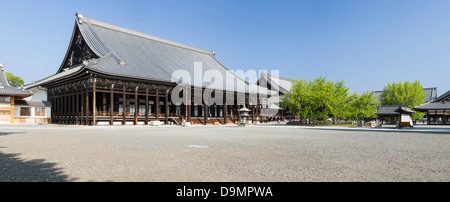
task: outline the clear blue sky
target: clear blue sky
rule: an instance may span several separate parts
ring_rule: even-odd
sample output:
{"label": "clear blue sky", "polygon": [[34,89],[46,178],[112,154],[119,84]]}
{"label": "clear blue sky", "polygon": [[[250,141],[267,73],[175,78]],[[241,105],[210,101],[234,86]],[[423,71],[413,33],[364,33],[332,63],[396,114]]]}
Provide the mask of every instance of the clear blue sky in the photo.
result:
{"label": "clear blue sky", "polygon": [[332,80],[343,80],[353,92],[380,90],[391,81],[420,80],[424,87],[438,87],[438,94],[442,94],[450,89],[450,0],[380,0],[368,1],[352,0],[268,1],[220,0],[136,1],[130,0],[118,1],[81,0],[71,1],[29,0],[0,0],[0,62],[4,63],[7,71],[22,77],[26,83],[54,74],[58,69],[66,52],[73,29],[76,11],[88,17],[170,40],[205,49],[215,51],[219,60],[230,69],[280,70],[280,76],[294,79],[301,78],[309,80],[323,75]]}

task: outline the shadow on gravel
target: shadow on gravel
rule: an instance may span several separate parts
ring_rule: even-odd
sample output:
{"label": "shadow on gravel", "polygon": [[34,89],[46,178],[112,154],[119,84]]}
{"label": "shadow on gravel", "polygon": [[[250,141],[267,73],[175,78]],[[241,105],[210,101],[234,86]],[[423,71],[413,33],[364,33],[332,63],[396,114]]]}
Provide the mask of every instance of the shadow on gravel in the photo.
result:
{"label": "shadow on gravel", "polygon": [[0,136],[10,135],[15,134],[22,134],[26,132],[0,132]]}
{"label": "shadow on gravel", "polygon": [[0,182],[68,182],[76,180],[78,178],[71,178],[63,173],[62,168],[57,168],[55,163],[49,163],[42,159],[38,159],[26,161],[18,157],[21,154],[7,154],[0,152]]}
{"label": "shadow on gravel", "polygon": [[425,130],[421,131],[421,129],[391,129],[367,129],[363,128],[359,129],[360,128],[348,128],[344,129],[334,128],[316,127],[318,128],[309,128],[307,129],[316,130],[321,130],[336,131],[355,132],[373,132],[392,133],[414,133],[433,134],[437,134],[450,135],[450,130],[438,130],[440,129],[434,130]]}

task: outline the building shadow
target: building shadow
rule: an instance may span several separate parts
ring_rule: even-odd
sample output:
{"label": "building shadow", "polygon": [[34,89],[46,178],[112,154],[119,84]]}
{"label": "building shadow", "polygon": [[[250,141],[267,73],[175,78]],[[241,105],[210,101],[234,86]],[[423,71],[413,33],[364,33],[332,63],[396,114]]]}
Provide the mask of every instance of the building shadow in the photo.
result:
{"label": "building shadow", "polygon": [[47,162],[46,163],[44,159],[26,160],[17,157],[21,154],[7,154],[0,152],[0,182],[68,182],[77,180],[77,178],[71,178],[63,172],[62,168],[58,168],[56,163],[51,163]]}
{"label": "building shadow", "polygon": [[435,134],[450,135],[450,130],[438,130],[440,129],[434,130],[427,130],[410,128],[400,129],[389,129],[377,128],[373,129],[361,128],[341,128],[343,129],[337,128],[317,127],[311,128],[313,127],[309,128],[307,128],[312,130],[333,131],[356,132],[364,132],[385,133],[414,133],[431,134]]}
{"label": "building shadow", "polygon": [[26,132],[0,132],[0,136],[3,136],[17,134],[22,134]]}

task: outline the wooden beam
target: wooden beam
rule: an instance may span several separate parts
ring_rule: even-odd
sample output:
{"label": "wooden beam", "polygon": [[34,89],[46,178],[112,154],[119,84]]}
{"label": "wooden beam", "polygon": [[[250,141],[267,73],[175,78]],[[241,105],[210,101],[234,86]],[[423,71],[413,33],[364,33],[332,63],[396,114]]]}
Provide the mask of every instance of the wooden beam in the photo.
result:
{"label": "wooden beam", "polygon": [[[97,90],[95,91],[100,92],[110,93],[110,90],[97,89]],[[134,92],[125,92],[125,94],[133,95],[136,93]],[[114,91],[114,93],[123,93],[123,91],[117,90],[118,91]],[[152,96],[156,96],[156,94],[152,94],[150,93],[147,95]],[[138,91],[138,95],[142,95],[142,96],[146,94],[144,93],[139,93]]]}

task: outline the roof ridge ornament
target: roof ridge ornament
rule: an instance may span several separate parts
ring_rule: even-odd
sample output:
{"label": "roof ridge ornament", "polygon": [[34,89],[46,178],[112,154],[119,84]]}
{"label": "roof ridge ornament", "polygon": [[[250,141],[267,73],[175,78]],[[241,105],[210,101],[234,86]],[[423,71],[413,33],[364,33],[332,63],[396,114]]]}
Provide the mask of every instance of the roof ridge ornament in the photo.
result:
{"label": "roof ridge ornament", "polygon": [[82,24],[83,22],[83,18],[85,17],[81,14],[77,13],[75,14],[79,23]]}
{"label": "roof ridge ornament", "polygon": [[119,64],[122,66],[125,66],[126,65],[126,61],[124,60],[120,60]]}

